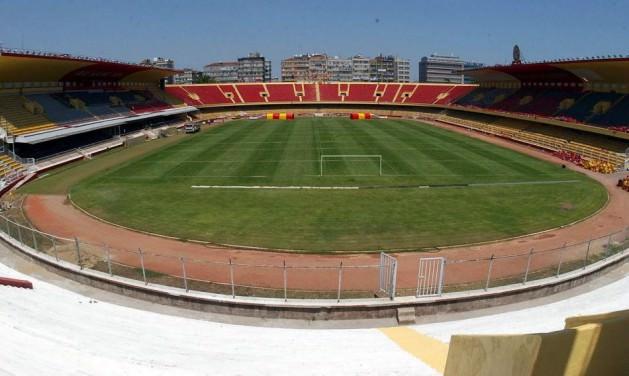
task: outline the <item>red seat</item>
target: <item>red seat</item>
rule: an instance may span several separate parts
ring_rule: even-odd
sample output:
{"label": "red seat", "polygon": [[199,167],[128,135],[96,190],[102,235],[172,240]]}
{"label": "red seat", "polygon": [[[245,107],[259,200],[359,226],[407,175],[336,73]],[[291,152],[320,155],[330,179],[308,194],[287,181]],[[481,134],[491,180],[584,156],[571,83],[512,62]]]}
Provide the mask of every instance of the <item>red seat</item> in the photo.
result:
{"label": "red seat", "polygon": [[397,93],[401,85],[399,84],[384,84],[385,88],[383,93],[379,100],[377,101],[380,103],[393,103],[396,98]]}
{"label": "red seat", "polygon": [[19,279],[10,278],[4,277],[0,277],[0,285],[15,287],[21,288],[32,289],[33,287],[32,283],[30,281]]}
{"label": "red seat", "polygon": [[349,94],[345,98],[345,102],[375,102],[376,98],[377,98],[375,94],[378,84],[364,83],[353,83],[349,85]]}
{"label": "red seat", "polygon": [[299,98],[296,94],[295,85],[291,83],[269,83],[265,85],[268,93],[269,93],[268,100],[270,102],[299,102]]}
{"label": "red seat", "polygon": [[263,84],[237,84],[237,89],[240,95],[245,103],[255,103],[266,102],[262,94],[267,92]]}
{"label": "red seat", "polygon": [[335,83],[333,84],[319,84],[320,102],[340,102],[343,100],[339,94],[339,84]]}

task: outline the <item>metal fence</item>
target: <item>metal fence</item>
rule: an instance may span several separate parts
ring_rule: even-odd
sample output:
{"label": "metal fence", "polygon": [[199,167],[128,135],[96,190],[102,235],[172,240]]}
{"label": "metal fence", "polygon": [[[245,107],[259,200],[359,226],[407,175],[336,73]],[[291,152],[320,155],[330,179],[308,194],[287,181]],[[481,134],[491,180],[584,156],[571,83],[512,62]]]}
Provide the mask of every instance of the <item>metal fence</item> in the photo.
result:
{"label": "metal fence", "polygon": [[[445,277],[442,288],[444,292],[449,292],[480,289],[486,290],[493,287],[517,284],[525,284],[542,278],[555,277],[580,269],[584,269],[589,265],[629,249],[629,228],[594,238],[587,241],[574,243],[565,243],[560,247],[551,249],[537,250],[532,248],[525,252],[511,254],[493,255],[488,257],[450,260],[446,260],[444,268]],[[473,281],[468,280],[470,276],[476,276]]]}
{"label": "metal fence", "polygon": [[570,244],[554,249],[536,251],[532,249],[523,253],[464,259],[451,259],[419,256],[412,259],[412,266],[404,269],[404,277],[398,270],[401,261],[388,254],[374,255],[373,263],[357,264],[351,256],[337,262],[314,266],[301,261],[287,261],[277,254],[273,254],[268,264],[256,264],[228,257],[212,260],[183,257],[175,252],[168,254],[160,254],[143,249],[114,249],[105,244],[92,244],[76,238],[53,236],[0,215],[0,232],[32,251],[45,254],[58,262],[69,262],[83,269],[95,270],[109,275],[137,280],[146,285],[165,285],[195,291],[215,293],[233,297],[240,296],[271,297],[283,299],[323,298],[337,300],[357,298],[408,296],[437,296],[445,292],[483,289],[512,284],[525,284],[537,279],[561,275],[579,269],[629,248],[629,228],[581,243]]}

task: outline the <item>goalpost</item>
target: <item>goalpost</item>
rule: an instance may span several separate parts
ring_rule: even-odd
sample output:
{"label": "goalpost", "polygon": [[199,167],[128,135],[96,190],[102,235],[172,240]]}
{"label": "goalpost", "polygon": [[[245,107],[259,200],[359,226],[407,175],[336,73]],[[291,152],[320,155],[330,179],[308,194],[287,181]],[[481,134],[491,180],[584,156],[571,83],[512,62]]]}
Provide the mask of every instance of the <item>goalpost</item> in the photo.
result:
{"label": "goalpost", "polygon": [[325,159],[337,159],[354,158],[375,159],[377,158],[379,162],[379,176],[382,176],[382,155],[321,155],[320,160],[320,176],[324,176],[324,163]]}

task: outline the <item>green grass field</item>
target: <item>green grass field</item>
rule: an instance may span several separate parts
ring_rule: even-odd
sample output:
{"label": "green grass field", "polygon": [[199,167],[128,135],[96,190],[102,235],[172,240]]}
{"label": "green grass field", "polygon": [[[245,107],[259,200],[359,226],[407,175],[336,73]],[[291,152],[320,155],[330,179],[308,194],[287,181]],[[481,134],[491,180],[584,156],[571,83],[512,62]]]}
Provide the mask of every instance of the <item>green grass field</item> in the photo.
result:
{"label": "green grass field", "polygon": [[[255,120],[241,120],[150,149],[123,162],[99,162],[98,158],[78,166],[91,172],[71,188],[72,198],[79,206],[102,218],[134,228],[182,238],[228,244],[313,251],[366,251],[382,249],[416,249],[494,240],[535,232],[576,221],[595,212],[605,204],[607,197],[604,187],[585,176],[524,155],[452,132],[416,122],[401,120],[352,121],[339,118],[304,118],[290,122]],[[244,189],[239,186],[360,187],[364,189]],[[321,155],[377,155],[382,157],[325,158],[321,177]],[[24,191],[43,192],[49,184],[43,178]],[[48,179],[63,181],[64,177],[53,174]],[[192,186],[223,186],[219,188],[196,188]],[[106,166],[90,168],[90,163]],[[63,172],[71,176],[71,169]]]}

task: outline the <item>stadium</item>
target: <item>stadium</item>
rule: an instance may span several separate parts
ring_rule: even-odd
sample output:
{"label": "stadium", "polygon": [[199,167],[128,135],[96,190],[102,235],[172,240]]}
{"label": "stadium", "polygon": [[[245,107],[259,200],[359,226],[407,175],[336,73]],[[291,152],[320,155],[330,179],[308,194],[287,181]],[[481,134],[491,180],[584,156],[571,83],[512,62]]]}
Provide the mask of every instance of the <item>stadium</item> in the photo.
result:
{"label": "stadium", "polygon": [[[629,57],[622,56],[530,62],[520,61],[518,49],[511,64],[465,69],[475,83],[347,82],[322,81],[168,84],[166,80],[181,71],[107,59],[0,47],[0,191],[2,195],[0,273],[1,307],[12,307],[0,330],[18,349],[1,359],[9,373],[73,370],[41,353],[42,369],[18,360],[32,339],[15,322],[37,326],[35,306],[44,301],[67,318],[117,325],[131,333],[121,342],[171,324],[193,337],[195,331],[216,333],[217,338],[199,340],[200,346],[225,346],[226,354],[244,354],[228,340],[235,332],[226,324],[197,320],[195,314],[211,314],[211,321],[254,325],[236,332],[241,342],[259,336],[258,348],[300,342],[317,358],[319,349],[328,346],[329,368],[313,368],[312,373],[338,373],[346,358],[356,362],[350,373],[392,374],[408,368],[422,374],[623,374],[629,368],[622,352],[628,318],[626,300],[629,228]],[[514,315],[475,316],[477,310],[497,310],[517,305],[526,316],[562,314],[557,322],[510,328]],[[189,374],[205,366],[203,355],[166,332],[159,339],[191,356],[171,360]],[[358,330],[290,331],[258,326],[270,326],[378,328],[390,342]],[[126,372],[152,373],[141,364],[126,363],[124,354],[93,347]],[[95,311],[68,308],[72,301],[88,302],[87,297],[117,302],[100,304]],[[374,350],[400,367],[395,369],[366,359]],[[300,364],[281,359],[289,368],[279,371],[265,364],[262,373],[293,373]],[[256,373],[222,360],[220,373]],[[143,348],[143,341],[132,357],[143,358],[145,350],[167,355],[168,347]],[[102,374],[94,358],[86,363],[87,374]],[[560,302],[527,305],[528,301],[563,296]],[[453,323],[430,321],[437,317],[451,318]],[[116,336],[99,326],[98,334]],[[161,362],[157,373],[169,372]]]}

